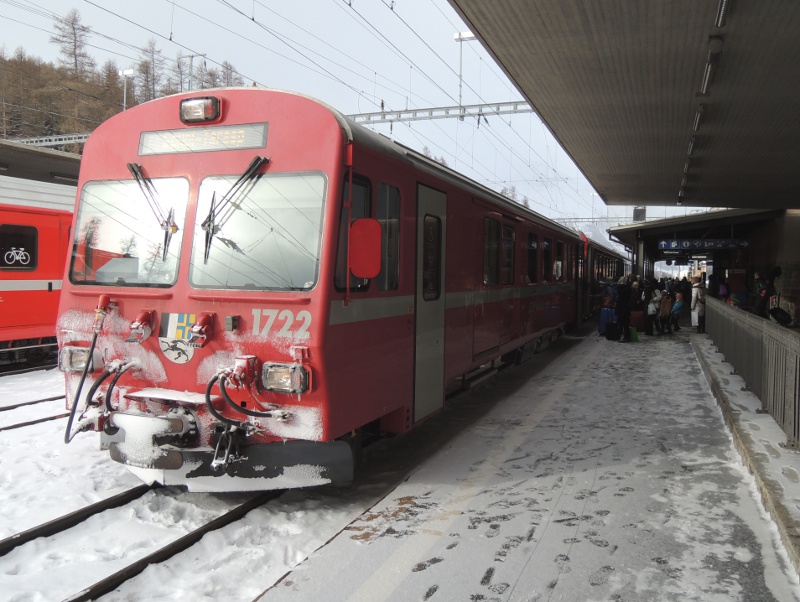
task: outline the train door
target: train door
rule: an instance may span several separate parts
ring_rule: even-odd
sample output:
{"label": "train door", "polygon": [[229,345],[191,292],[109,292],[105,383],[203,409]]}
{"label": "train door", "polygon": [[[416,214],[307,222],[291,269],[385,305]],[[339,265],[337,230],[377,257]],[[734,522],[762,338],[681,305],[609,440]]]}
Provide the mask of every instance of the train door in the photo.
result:
{"label": "train door", "polygon": [[445,278],[446,194],[419,184],[417,210],[417,248],[415,358],[414,421],[420,420],[443,406],[444,392]]}
{"label": "train door", "polygon": [[500,214],[492,212],[484,214],[482,226],[482,281],[476,297],[473,322],[473,359],[480,359],[497,353],[504,331],[501,298],[502,292],[501,288],[502,218]]}

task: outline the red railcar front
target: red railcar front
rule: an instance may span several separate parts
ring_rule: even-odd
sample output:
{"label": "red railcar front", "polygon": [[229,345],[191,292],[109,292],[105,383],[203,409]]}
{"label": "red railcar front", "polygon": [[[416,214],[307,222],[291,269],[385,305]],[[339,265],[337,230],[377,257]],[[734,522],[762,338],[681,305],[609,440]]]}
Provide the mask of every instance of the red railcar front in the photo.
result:
{"label": "red railcar front", "polygon": [[327,266],[335,257],[341,194],[350,142],[344,120],[325,106],[301,96],[266,90],[228,89],[162,98],[129,110],[104,123],[87,141],[81,171],[71,259],[59,313],[60,366],[67,374],[67,405],[74,410],[65,438],[69,440],[80,430],[100,430],[111,455],[147,481],[187,486],[191,490],[221,491],[267,489],[347,481],[352,477],[352,454],[347,442],[340,439],[346,421],[332,426],[325,374],[324,326],[328,321],[332,272]]}

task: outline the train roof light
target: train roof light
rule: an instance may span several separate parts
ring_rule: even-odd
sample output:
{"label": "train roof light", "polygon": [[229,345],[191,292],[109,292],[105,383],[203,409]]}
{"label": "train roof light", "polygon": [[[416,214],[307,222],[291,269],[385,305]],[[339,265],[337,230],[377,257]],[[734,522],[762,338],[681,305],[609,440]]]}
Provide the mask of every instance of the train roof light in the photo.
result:
{"label": "train roof light", "polygon": [[214,121],[220,117],[220,102],[219,98],[213,97],[201,97],[181,100],[180,105],[180,120],[184,123],[190,123]]}

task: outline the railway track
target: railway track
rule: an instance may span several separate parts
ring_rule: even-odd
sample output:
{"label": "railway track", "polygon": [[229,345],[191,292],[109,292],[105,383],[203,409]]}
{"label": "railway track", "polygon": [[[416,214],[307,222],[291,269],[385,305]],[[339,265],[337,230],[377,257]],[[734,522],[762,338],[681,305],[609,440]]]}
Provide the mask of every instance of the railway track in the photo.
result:
{"label": "railway track", "polygon": [[0,557],[4,556],[17,547],[23,545],[40,537],[52,536],[67,530],[91,517],[107,510],[121,506],[140,497],[145,493],[153,488],[148,485],[142,485],[111,497],[35,527],[8,537],[0,541]]}
{"label": "railway track", "polygon": [[69,416],[69,412],[68,412],[58,414],[14,424],[0,427],[0,432],[8,430],[11,430],[25,427],[62,418],[65,418]]}
{"label": "railway track", "polygon": [[[70,414],[67,412],[59,412],[59,413],[31,419],[7,425],[0,426],[0,431],[12,430],[29,426],[66,417]],[[0,407],[0,414],[27,407],[52,401],[56,401],[60,399],[64,399],[65,395],[57,395],[46,398],[30,401],[23,402],[11,405]]]}
{"label": "railway track", "polygon": [[11,370],[0,370],[0,377],[7,376],[11,376],[15,375],[24,374],[37,371],[50,369],[55,367],[58,365],[55,363],[51,363],[38,366],[17,369]]}
{"label": "railway track", "polygon": [[222,528],[243,518],[247,513],[282,494],[284,490],[274,490],[261,493],[204,525],[151,553],[66,599],[67,602],[81,602],[93,600],[114,590],[127,581],[139,574],[152,564],[165,561],[194,545],[207,533]]}
{"label": "railway track", "polygon": [[[111,574],[105,576],[89,586],[65,598],[64,591],[55,597],[76,602],[95,599],[112,591],[139,574],[152,564],[165,561],[194,545],[206,534],[242,519],[247,513],[282,494],[284,490],[276,490],[257,494],[195,529],[169,542]],[[170,490],[143,484],[22,532],[10,536],[0,541],[0,557],[6,556],[13,551],[40,538],[57,538],[41,546],[44,553],[51,553],[60,546],[70,546],[69,542],[87,536],[70,531],[89,519],[110,511],[122,512],[121,517],[131,510],[123,508],[148,493],[157,489],[168,495]],[[125,520],[112,515],[108,521],[117,522]],[[104,574],[101,566],[92,573]]]}
{"label": "railway track", "polygon": [[54,401],[65,398],[64,394],[31,401],[23,402],[7,406],[0,407],[0,412],[5,411],[13,410],[22,407],[39,404],[50,401]]}

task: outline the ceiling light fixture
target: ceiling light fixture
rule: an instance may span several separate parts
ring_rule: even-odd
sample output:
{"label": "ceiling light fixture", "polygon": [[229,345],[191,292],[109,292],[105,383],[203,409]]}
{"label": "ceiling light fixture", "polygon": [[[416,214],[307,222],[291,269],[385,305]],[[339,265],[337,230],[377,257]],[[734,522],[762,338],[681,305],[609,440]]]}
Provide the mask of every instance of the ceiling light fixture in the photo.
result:
{"label": "ceiling light fixture", "polygon": [[712,69],[712,65],[709,61],[705,66],[701,87],[700,92],[701,95],[707,95],[711,77]]}
{"label": "ceiling light fixture", "polygon": [[693,149],[694,146],[696,141],[696,137],[692,136],[689,143],[687,155],[690,156],[692,155]]}
{"label": "ceiling light fixture", "polygon": [[78,180],[77,176],[68,175],[66,174],[62,174],[51,172],[51,176],[54,180],[59,181],[66,182],[72,184],[77,184]]}
{"label": "ceiling light fixture", "polygon": [[709,36],[707,62],[704,69],[702,81],[700,95],[707,95],[714,68],[719,60],[719,56],[722,51],[723,43],[723,38],[720,36]]}
{"label": "ceiling light fixture", "polygon": [[697,132],[699,129],[699,125],[701,117],[704,111],[704,107],[703,104],[700,104],[694,119],[692,131]]}
{"label": "ceiling light fixture", "polygon": [[715,25],[717,28],[721,28],[725,26],[726,18],[730,2],[729,0],[720,0],[715,20]]}

